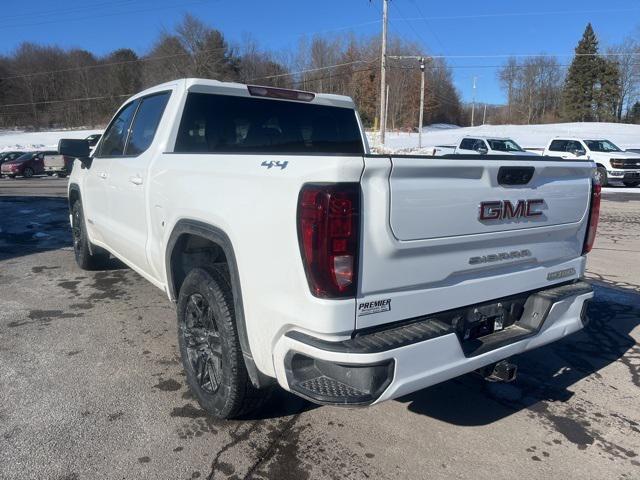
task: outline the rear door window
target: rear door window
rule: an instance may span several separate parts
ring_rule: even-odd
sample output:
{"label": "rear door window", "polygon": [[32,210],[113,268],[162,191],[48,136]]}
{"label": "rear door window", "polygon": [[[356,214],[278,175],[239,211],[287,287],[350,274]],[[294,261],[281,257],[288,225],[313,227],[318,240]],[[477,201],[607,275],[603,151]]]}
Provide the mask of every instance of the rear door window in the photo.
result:
{"label": "rear door window", "polygon": [[170,92],[163,92],[142,99],[135,116],[126,148],[125,155],[130,156],[138,155],[148,149],[152,142],[167,103],[170,96]]}
{"label": "rear door window", "polygon": [[321,153],[344,154],[364,154],[364,146],[354,109],[290,101],[282,101],[259,98],[198,93],[189,93],[181,121],[174,151],[186,153],[199,152],[226,153],[241,153],[306,154]]}

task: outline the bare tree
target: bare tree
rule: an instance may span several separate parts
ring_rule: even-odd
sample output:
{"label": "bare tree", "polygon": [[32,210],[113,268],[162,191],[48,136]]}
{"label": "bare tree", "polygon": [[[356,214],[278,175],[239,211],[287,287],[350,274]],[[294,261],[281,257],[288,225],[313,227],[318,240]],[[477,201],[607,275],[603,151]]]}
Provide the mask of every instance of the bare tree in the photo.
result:
{"label": "bare tree", "polygon": [[616,110],[616,117],[618,121],[621,121],[625,113],[627,113],[634,104],[638,94],[640,78],[640,67],[637,62],[640,51],[640,44],[631,38],[627,38],[619,45],[609,48],[608,52],[618,68],[619,80],[619,87],[618,94],[619,100]]}

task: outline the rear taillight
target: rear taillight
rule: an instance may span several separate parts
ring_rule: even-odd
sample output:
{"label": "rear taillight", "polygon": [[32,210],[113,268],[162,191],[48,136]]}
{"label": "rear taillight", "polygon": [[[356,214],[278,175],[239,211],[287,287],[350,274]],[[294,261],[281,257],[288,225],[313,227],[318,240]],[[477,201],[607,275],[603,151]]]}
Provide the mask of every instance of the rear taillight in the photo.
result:
{"label": "rear taillight", "polygon": [[592,182],[592,189],[587,230],[583,247],[582,255],[589,253],[593,247],[595,239],[599,220],[601,196],[601,185],[596,182]]}
{"label": "rear taillight", "polygon": [[356,292],[359,238],[360,186],[356,183],[340,183],[336,184],[309,184],[304,186],[300,192],[298,204],[298,230],[300,249],[310,290],[314,296],[324,298],[337,298],[354,297]]}

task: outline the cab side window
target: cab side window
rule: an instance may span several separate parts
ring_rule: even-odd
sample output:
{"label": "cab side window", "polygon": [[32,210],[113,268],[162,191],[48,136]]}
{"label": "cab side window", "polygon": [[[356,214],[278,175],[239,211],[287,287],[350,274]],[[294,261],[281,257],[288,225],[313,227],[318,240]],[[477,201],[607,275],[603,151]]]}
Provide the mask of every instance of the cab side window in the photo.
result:
{"label": "cab side window", "polygon": [[143,98],[138,109],[133,122],[129,139],[126,148],[125,155],[130,156],[136,156],[148,149],[152,142],[165,108],[170,96],[170,92],[163,92],[158,94],[153,95]]}
{"label": "cab side window", "polygon": [[460,149],[469,150],[474,150],[474,146],[477,140],[469,138],[464,138],[461,143],[460,145]]}
{"label": "cab side window", "polygon": [[583,151],[585,150],[581,143],[577,141],[568,141],[566,151],[569,152],[579,151]]}
{"label": "cab side window", "polygon": [[484,140],[478,139],[477,139],[474,144],[473,146],[473,150],[486,149],[488,150],[488,148]]}
{"label": "cab side window", "polygon": [[102,140],[99,150],[95,156],[98,157],[106,157],[123,156],[131,121],[138,105],[137,100],[126,105],[116,116],[106,131]]}
{"label": "cab side window", "polygon": [[568,142],[565,140],[553,140],[550,145],[549,150],[552,151],[564,152],[567,150],[567,146]]}

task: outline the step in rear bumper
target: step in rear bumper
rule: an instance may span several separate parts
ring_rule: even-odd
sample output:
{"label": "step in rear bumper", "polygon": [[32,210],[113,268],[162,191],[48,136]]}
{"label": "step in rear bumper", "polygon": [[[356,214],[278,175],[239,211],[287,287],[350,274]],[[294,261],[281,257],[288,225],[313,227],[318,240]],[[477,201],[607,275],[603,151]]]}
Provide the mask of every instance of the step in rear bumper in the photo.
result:
{"label": "step in rear bumper", "polygon": [[290,331],[280,337],[274,349],[274,362],[277,378],[282,387],[317,403],[344,405],[367,405],[402,396],[560,339],[583,328],[585,302],[593,297],[592,287],[584,281],[553,287],[532,293],[527,308],[518,323],[524,327],[510,328],[487,336],[470,350],[449,327],[436,323],[430,324],[430,316],[407,324],[390,326],[388,329],[364,334],[351,339],[321,339],[296,331]]}

